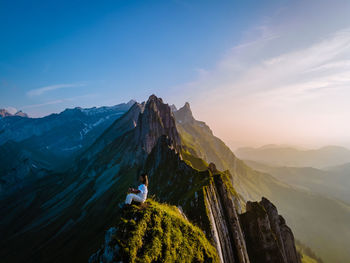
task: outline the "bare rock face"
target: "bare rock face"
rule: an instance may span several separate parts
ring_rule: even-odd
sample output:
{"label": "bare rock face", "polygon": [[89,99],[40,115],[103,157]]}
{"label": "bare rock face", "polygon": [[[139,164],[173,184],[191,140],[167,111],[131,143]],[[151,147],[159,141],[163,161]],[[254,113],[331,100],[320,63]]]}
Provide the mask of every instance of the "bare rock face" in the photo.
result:
{"label": "bare rock face", "polygon": [[296,251],[293,234],[290,229],[285,223],[285,221],[282,216],[278,215],[276,207],[266,198],[262,198],[261,202],[247,202],[246,209],[246,213],[240,215],[240,220],[246,240],[250,262],[257,263],[263,262],[280,263],[300,263],[298,255]]}
{"label": "bare rock face", "polygon": [[116,262],[115,259],[118,255],[119,249],[120,249],[113,238],[112,238],[115,234],[117,230],[114,226],[106,232],[105,237],[105,242],[101,248],[89,258],[89,263],[109,263]]}
{"label": "bare rock face", "polygon": [[150,153],[157,141],[159,137],[163,135],[167,135],[171,139],[173,144],[175,148],[179,148],[181,144],[180,137],[176,128],[175,121],[173,114],[168,104],[164,104],[161,98],[156,97],[155,95],[151,95],[146,103],[143,113],[141,113],[138,119],[137,129],[135,133],[135,138],[140,146],[148,153]]}
{"label": "bare rock face", "polygon": [[187,101],[183,107],[176,111],[174,111],[175,119],[179,121],[181,123],[191,123],[195,122],[195,120],[192,113],[190,106],[190,105]]}
{"label": "bare rock face", "polygon": [[239,218],[236,207],[237,199],[230,190],[224,180],[226,172],[222,173],[218,171],[214,163],[210,163],[208,169],[213,175],[213,181],[208,186],[205,192],[205,200],[211,227],[211,235],[216,246],[221,262],[229,262],[250,263],[243,234],[243,232],[240,225]]}

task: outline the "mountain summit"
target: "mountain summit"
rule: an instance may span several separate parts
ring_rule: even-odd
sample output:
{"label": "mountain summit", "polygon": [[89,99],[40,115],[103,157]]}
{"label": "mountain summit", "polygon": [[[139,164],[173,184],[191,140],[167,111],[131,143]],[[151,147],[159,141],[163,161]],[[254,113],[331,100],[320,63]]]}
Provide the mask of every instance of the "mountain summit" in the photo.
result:
{"label": "mountain summit", "polygon": [[176,118],[176,120],[180,122],[181,123],[193,123],[195,120],[193,116],[192,111],[188,102],[186,102],[184,106],[178,110],[174,112],[174,114]]}
{"label": "mountain summit", "polygon": [[144,110],[140,115],[138,119],[138,123],[137,128],[135,134],[138,144],[142,146],[144,150],[148,153],[150,153],[154,146],[158,138],[163,135],[167,135],[173,142],[173,143],[176,148],[180,146],[180,137],[176,128],[175,120],[173,116],[172,112],[168,104],[164,104],[161,98],[156,97],[155,95],[151,95],[148,100],[145,106]]}

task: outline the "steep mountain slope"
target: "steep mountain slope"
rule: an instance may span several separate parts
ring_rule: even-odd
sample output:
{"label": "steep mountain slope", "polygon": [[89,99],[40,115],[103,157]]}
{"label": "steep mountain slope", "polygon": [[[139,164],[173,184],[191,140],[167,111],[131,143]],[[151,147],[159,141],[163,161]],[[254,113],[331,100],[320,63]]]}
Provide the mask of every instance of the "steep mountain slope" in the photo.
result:
{"label": "steep mountain slope", "polygon": [[0,145],[10,140],[17,142],[21,142],[25,141],[38,149],[46,148],[58,156],[64,156],[69,155],[73,152],[91,144],[97,137],[119,117],[125,113],[136,101],[131,101],[125,105],[125,103],[110,107],[105,107],[85,109],[81,108],[68,109],[58,114],[54,114],[41,118],[26,118],[15,116],[8,117],[0,119]]}
{"label": "steep mountain slope", "polygon": [[214,136],[210,128],[203,122],[195,120],[192,114],[189,103],[187,103],[177,111],[174,112],[174,116],[177,122],[177,128],[181,136],[183,143],[189,152],[196,155],[206,161],[215,163],[219,170],[225,170],[235,165],[236,158],[229,148],[218,138]]}
{"label": "steep mountain slope", "polygon": [[327,146],[322,148],[313,150],[301,150],[289,147],[275,147],[247,148],[239,148],[236,152],[237,156],[242,159],[247,160],[255,161],[275,166],[309,167],[322,168],[329,166],[341,165],[345,163],[350,162],[350,150],[343,147],[337,146]]}
{"label": "steep mountain slope", "polygon": [[[19,143],[11,141],[9,141],[4,144],[0,146],[0,199],[12,192],[21,189],[24,185],[34,181],[38,178],[43,176],[49,172],[50,166],[50,161],[54,161],[54,156],[50,156],[50,154],[46,154],[46,155],[39,151],[32,150],[25,147]],[[48,162],[44,161],[46,160],[51,160]]]}
{"label": "steep mountain slope", "polygon": [[[70,165],[75,156],[93,143],[111,124],[128,110],[135,101],[131,101],[127,104],[122,104],[111,107],[106,107],[86,109],[78,108],[65,110],[59,114],[54,114],[41,118],[25,118],[17,116],[12,116],[0,119],[0,149],[2,149],[3,158],[0,158],[0,165],[1,169],[0,178],[0,197],[22,187],[27,180],[31,180],[39,176],[43,176],[45,171],[66,169],[67,165]],[[2,191],[6,188],[6,193]]]}
{"label": "steep mountain slope", "polygon": [[[207,165],[204,161],[190,153],[182,143],[170,107],[153,94],[144,105],[137,105],[128,111],[125,115],[134,116],[139,112],[135,127],[132,116],[130,122],[122,117],[113,124],[111,130],[121,127],[124,131],[115,136],[107,130],[90,149],[93,154],[89,154],[89,150],[82,154],[73,168],[65,173],[52,174],[41,179],[33,186],[24,188],[21,192],[0,201],[0,213],[8,216],[0,219],[0,228],[2,239],[0,243],[0,256],[3,262],[85,262],[98,248],[103,241],[103,233],[115,224],[120,215],[119,205],[123,202],[127,188],[134,183],[137,175],[142,171],[148,172],[151,183],[148,191],[155,196],[157,200],[181,207],[188,219],[203,230],[208,240],[215,246],[218,256],[222,262],[230,262],[249,263],[254,256],[246,247],[246,241],[249,231],[243,232],[239,215],[242,201],[237,194],[231,181],[232,177],[228,171],[222,173],[216,169],[214,164]],[[281,240],[289,240],[285,234],[274,231],[272,226],[278,223],[274,218],[267,218],[265,223],[267,230],[261,233],[263,240],[272,235],[276,236]],[[286,254],[279,243],[271,241],[280,262],[285,262]],[[282,245],[289,248],[286,251],[295,251],[294,243],[287,242]],[[295,255],[287,262],[298,263]],[[156,239],[152,237],[150,245],[157,245]],[[256,217],[250,217],[246,222],[254,221]],[[265,242],[260,243],[262,251]],[[21,253],[16,252],[20,246]],[[195,149],[191,149],[195,155]]]}
{"label": "steep mountain slope", "polygon": [[[210,170],[201,171],[194,169],[198,163],[201,168],[207,166],[204,162],[188,153],[183,154],[185,150],[180,145],[173,118],[166,113],[165,123],[171,123],[170,127],[162,130],[169,136],[160,136],[152,150],[148,156],[143,169],[149,172],[151,183],[149,190],[161,201],[165,201],[178,206],[183,210],[190,220],[203,229],[207,235],[216,245],[220,259],[224,262],[249,262],[248,254],[246,249],[244,235],[240,226],[239,219],[237,211],[240,211],[240,204],[239,199],[230,181],[230,175],[226,172],[221,174],[212,163]],[[167,113],[169,108],[162,105],[158,108],[164,108]],[[281,256],[280,248],[276,244],[276,254],[278,250]],[[291,259],[290,262],[298,262],[298,260]],[[294,243],[287,245],[294,247]],[[279,262],[284,262],[281,257]],[[145,112],[149,103],[147,102]],[[141,120],[140,124],[145,123]],[[152,120],[155,118],[148,118]]]}
{"label": "steep mountain slope", "polygon": [[184,144],[189,150],[194,149],[200,149],[196,152],[198,157],[202,158],[207,162],[216,162],[217,159],[221,160],[216,163],[220,170],[224,170],[228,169],[232,175],[231,180],[237,191],[245,200],[259,200],[263,196],[269,198],[280,210],[285,217],[292,228],[297,238],[312,248],[326,262],[345,262],[350,261],[350,255],[346,245],[350,241],[349,222],[350,217],[349,206],[340,202],[323,196],[312,194],[308,192],[293,188],[287,184],[282,182],[267,174],[253,170],[235,156],[224,143],[213,135],[210,129],[205,123],[194,120],[188,104],[179,110],[180,113],[174,112],[177,122],[177,126]]}
{"label": "steep mountain slope", "polygon": [[[153,136],[160,136],[172,124],[166,119],[170,117],[170,110],[159,112],[157,105],[163,103],[157,99],[152,97],[138,117],[139,126],[133,127],[122,118],[112,125],[124,127],[124,132],[115,138],[101,150],[92,155],[84,154],[73,169],[63,174],[53,174],[44,178],[31,187],[24,188],[21,192],[1,201],[1,213],[9,216],[0,219],[0,230],[4,238],[1,242],[1,255],[5,262],[21,262],[28,258],[33,262],[63,262],[69,260],[86,261],[89,256],[101,242],[104,228],[112,223],[117,216],[119,209],[117,204],[124,199],[127,188],[132,185],[147,156],[147,149],[154,140]],[[143,132],[147,131],[150,126],[156,128],[145,137]],[[20,246],[24,247],[21,254],[12,253]],[[108,142],[109,138],[97,140]],[[104,135],[108,136],[110,132],[106,131]],[[127,115],[134,110],[130,110]],[[33,241],[28,243],[28,239]],[[90,148],[95,149],[94,145]]]}

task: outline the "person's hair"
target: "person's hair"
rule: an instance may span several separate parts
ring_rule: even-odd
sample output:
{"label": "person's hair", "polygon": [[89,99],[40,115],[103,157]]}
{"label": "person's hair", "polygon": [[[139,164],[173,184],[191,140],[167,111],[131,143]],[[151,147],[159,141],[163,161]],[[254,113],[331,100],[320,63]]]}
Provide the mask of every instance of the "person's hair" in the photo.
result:
{"label": "person's hair", "polygon": [[140,175],[143,179],[143,184],[145,184],[148,188],[148,177],[147,173],[143,173]]}

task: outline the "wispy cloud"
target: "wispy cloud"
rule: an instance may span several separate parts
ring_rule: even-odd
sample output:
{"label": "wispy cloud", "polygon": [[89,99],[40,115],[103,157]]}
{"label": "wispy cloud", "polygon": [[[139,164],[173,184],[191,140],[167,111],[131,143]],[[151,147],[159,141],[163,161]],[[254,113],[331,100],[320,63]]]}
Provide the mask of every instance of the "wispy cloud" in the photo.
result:
{"label": "wispy cloud", "polygon": [[60,100],[55,100],[49,101],[42,103],[27,105],[22,107],[22,109],[28,109],[41,107],[49,105],[59,104],[64,102],[65,101],[67,100],[63,99],[58,99]]}
{"label": "wispy cloud", "polygon": [[27,92],[28,97],[39,96],[47,92],[59,89],[65,88],[69,88],[86,86],[86,83],[73,83],[69,84],[59,84],[42,87],[37,89],[33,89]]}
{"label": "wispy cloud", "polygon": [[81,99],[90,99],[94,98],[99,95],[95,93],[90,93],[92,94],[88,94],[77,96],[60,99],[47,101],[42,103],[32,104],[23,106],[21,109],[28,109],[44,107],[44,106],[51,105],[60,104],[75,101]]}
{"label": "wispy cloud", "polygon": [[[280,42],[285,36],[278,34],[273,34],[269,37],[263,36],[254,41],[243,43],[230,50],[227,55],[217,62],[217,66],[212,70],[205,71],[205,74],[198,74],[198,78],[183,86],[184,94],[191,94],[184,100],[190,100],[199,118],[205,120],[214,127],[218,135],[229,141],[233,139],[261,144],[266,143],[313,143],[323,141],[322,143],[337,143],[340,139],[349,140],[350,126],[347,115],[350,110],[348,99],[350,95],[350,29],[345,29],[333,33],[307,44],[277,53]],[[206,105],[216,105],[210,108]]]}

